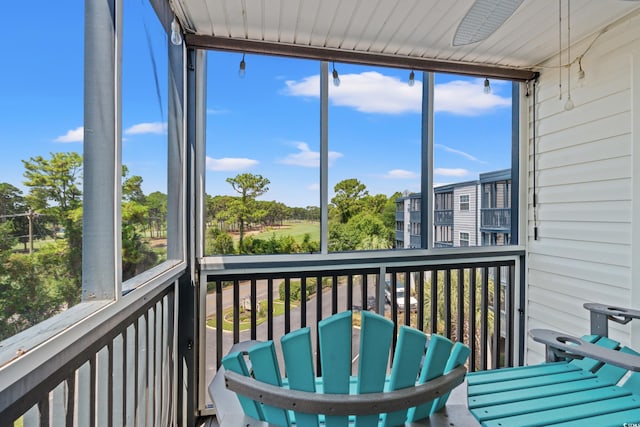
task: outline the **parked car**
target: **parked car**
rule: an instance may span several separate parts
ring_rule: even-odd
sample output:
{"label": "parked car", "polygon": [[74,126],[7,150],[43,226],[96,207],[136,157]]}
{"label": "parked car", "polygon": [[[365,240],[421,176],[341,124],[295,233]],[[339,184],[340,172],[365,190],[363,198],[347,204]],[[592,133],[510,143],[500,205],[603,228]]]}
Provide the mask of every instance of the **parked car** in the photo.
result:
{"label": "parked car", "polygon": [[[399,311],[405,311],[405,286],[401,283],[397,283],[396,288],[396,304]],[[385,292],[385,301],[391,305],[391,285],[389,281],[386,281]],[[416,298],[410,295],[410,311],[417,311],[417,302]]]}

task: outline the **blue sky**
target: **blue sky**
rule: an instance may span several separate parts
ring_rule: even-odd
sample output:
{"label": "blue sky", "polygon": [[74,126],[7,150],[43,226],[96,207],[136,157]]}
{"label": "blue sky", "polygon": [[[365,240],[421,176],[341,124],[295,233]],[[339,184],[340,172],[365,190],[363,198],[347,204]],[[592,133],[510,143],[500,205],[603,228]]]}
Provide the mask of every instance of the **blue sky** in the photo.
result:
{"label": "blue sky", "polygon": [[[261,198],[280,201],[292,206],[319,205],[319,62],[247,54],[244,79],[237,74],[242,54],[217,52],[208,54],[207,123],[207,193],[212,194],[234,194],[225,179],[244,172],[260,174],[271,180],[270,191]],[[50,152],[82,151],[83,99],[83,2],[41,3],[36,9],[22,2],[9,2],[8,16],[30,18],[5,20],[4,31],[14,39],[1,47],[5,60],[0,67],[0,143],[4,149],[0,161],[0,180],[21,187],[23,168],[21,160],[38,155],[48,157]],[[419,191],[422,73],[417,73],[414,87],[407,85],[409,71],[336,63],[342,84],[338,87],[330,86],[329,133],[330,164],[329,181],[331,189],[339,180],[355,177],[366,185],[370,193],[391,195],[394,191]],[[492,94],[483,94],[483,80],[449,75],[436,75],[435,114],[434,182],[440,184],[477,179],[478,173],[510,167],[511,151],[511,84],[492,80]],[[166,38],[144,0],[126,0],[123,63],[123,160],[131,173],[142,176],[144,192],[166,191]]]}

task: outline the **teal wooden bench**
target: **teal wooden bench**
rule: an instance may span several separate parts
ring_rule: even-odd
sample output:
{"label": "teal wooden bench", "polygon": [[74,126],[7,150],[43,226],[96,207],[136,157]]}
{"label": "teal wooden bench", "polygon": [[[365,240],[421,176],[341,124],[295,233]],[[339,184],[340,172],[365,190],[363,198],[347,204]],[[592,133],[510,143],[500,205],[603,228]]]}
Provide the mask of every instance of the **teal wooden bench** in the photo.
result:
{"label": "teal wooden bench", "polygon": [[573,337],[547,330],[534,330],[530,332],[533,339],[546,345],[547,363],[537,365],[471,373],[467,375],[468,406],[471,412],[483,426],[505,426],[509,427],[530,426],[621,426],[640,422],[640,355],[636,352],[608,338],[608,320],[624,324],[640,316],[638,311],[615,308],[597,304],[584,304],[591,312],[591,335],[580,338]]}
{"label": "teal wooden bench", "polygon": [[437,335],[429,337],[420,331],[406,326],[400,327],[390,371],[388,369],[394,326],[390,320],[370,312],[362,312],[357,375],[352,375],[352,313],[348,311],[334,315],[318,323],[318,338],[322,376],[315,376],[310,328],[303,328],[286,334],[281,340],[282,353],[286,377],[282,377],[274,342],[253,343],[247,350],[249,365],[243,352],[233,352],[223,358],[224,375],[227,388],[235,392],[246,415],[276,426],[305,426],[396,426],[426,418],[443,408],[452,389],[463,382],[466,371],[465,364],[470,351],[467,346]]}

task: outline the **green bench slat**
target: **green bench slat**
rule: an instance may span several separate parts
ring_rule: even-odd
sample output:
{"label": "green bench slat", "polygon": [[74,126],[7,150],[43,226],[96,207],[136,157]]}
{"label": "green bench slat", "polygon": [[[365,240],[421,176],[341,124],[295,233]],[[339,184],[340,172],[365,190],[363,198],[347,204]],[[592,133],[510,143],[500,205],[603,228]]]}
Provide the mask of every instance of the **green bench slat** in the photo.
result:
{"label": "green bench slat", "polygon": [[[361,327],[358,372],[355,383],[355,394],[371,393],[384,391],[388,362],[394,327],[393,322],[381,316],[376,315],[364,310],[361,314]],[[379,414],[356,417],[356,427],[377,427],[379,420]]]}
{"label": "green bench slat", "polygon": [[547,385],[517,390],[511,390],[499,393],[470,396],[468,399],[468,405],[470,409],[482,407],[506,404],[522,400],[561,395],[561,394],[587,390],[600,388],[612,385],[607,383],[596,377],[578,381],[573,381],[564,383]]}
{"label": "green bench slat", "polygon": [[[415,329],[402,325],[400,329],[398,340],[396,344],[395,352],[388,387],[389,391],[402,389],[415,386],[421,359],[422,359],[427,338],[425,334]],[[407,409],[404,409],[383,415],[382,419],[384,427],[403,425],[407,416]]]}
{"label": "green bench slat", "polygon": [[[225,356],[221,361],[222,364],[225,369],[249,377],[249,372],[243,355],[239,352],[233,352]],[[238,394],[237,395],[241,406],[244,412],[249,416],[259,420],[265,420],[262,409],[261,404],[248,398],[245,396]]]}
{"label": "green bench slat", "polygon": [[583,427],[587,426],[608,427],[621,427],[625,425],[630,426],[634,424],[640,424],[640,409],[632,409],[630,410],[620,411],[603,415],[575,420],[551,425],[546,427]]}
{"label": "green bench slat", "polygon": [[[281,342],[284,364],[287,376],[286,382],[290,389],[311,392],[316,392],[316,380],[313,365],[313,354],[311,345],[310,328],[306,327],[289,333],[281,338]],[[319,425],[318,416],[313,414],[296,413],[295,413],[296,425],[314,427]]]}
{"label": "green bench slat", "polygon": [[[497,382],[505,380],[510,380],[523,379],[543,375],[548,375],[563,372],[574,371],[579,369],[591,371],[598,367],[601,363],[593,359],[586,358],[579,360],[565,361],[518,367],[504,368],[493,370],[472,372],[467,374],[467,385],[474,385]],[[592,335],[582,336],[583,340],[597,344],[610,349],[617,349],[619,345],[618,342],[605,337],[600,337]]]}
{"label": "green bench slat", "polygon": [[481,424],[486,427],[512,427],[516,426],[521,427],[547,426],[551,424],[561,423],[577,419],[603,415],[625,410],[640,408],[640,397],[631,395],[613,399],[608,399],[604,401],[594,402],[532,413],[512,417],[508,417],[487,421]]}
{"label": "green bench slat", "polygon": [[587,390],[535,399],[531,399],[505,404],[483,407],[476,409],[471,409],[472,414],[481,422],[488,420],[507,417],[559,408],[592,402],[596,402],[630,395],[630,392],[619,387],[611,386],[595,389]]}
{"label": "green bench slat", "polygon": [[[282,380],[273,341],[257,344],[251,348],[248,352],[250,358],[255,379],[273,385],[282,387]],[[263,405],[262,408],[264,415],[264,419],[271,424],[288,427],[292,424],[288,415],[288,411],[268,405]]]}
{"label": "green bench slat", "polygon": [[[422,384],[442,375],[444,371],[447,362],[451,354],[451,350],[454,344],[448,339],[444,337],[436,335],[432,335],[430,339],[420,375],[417,383]],[[433,407],[433,400],[414,408],[410,408],[407,414],[407,421],[411,422],[420,420],[429,416]]]}
{"label": "green bench slat", "polygon": [[524,379],[519,379],[511,381],[503,381],[496,383],[491,383],[472,386],[468,386],[468,396],[474,396],[484,394],[490,394],[514,390],[525,389],[539,386],[562,383],[570,381],[577,381],[596,377],[593,373],[580,370],[576,371],[552,375],[548,375]]}
{"label": "green bench slat", "polygon": [[[318,327],[320,355],[324,393],[331,394],[348,394],[351,370],[352,320],[351,311],[346,311],[332,316],[319,322]],[[325,423],[327,427],[342,427],[348,425],[348,416],[325,416]]]}
{"label": "green bench slat", "polygon": [[517,368],[504,368],[484,372],[488,375],[474,375],[470,374],[467,378],[467,384],[470,386],[495,383],[508,380],[518,380],[547,375],[553,375],[555,374],[582,370],[578,367],[564,362],[557,362],[541,365],[526,366]]}

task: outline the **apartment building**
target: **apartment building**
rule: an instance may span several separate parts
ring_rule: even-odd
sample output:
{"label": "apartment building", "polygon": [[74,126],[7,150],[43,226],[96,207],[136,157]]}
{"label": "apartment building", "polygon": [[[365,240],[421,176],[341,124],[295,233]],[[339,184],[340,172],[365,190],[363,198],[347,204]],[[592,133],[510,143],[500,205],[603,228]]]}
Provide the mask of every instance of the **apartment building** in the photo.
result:
{"label": "apartment building", "polygon": [[[449,247],[484,246],[506,245],[510,244],[511,217],[511,169],[481,173],[478,180],[443,185],[434,188],[433,207],[433,248]],[[421,209],[422,199],[420,193],[411,193],[396,200],[396,248],[421,248]]]}

